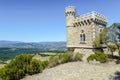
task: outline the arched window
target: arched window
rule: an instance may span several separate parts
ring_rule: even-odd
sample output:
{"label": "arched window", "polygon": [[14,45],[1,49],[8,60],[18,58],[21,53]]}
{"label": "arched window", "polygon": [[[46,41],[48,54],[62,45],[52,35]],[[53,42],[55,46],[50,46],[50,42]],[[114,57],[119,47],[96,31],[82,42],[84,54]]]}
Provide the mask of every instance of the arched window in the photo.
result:
{"label": "arched window", "polygon": [[82,34],[80,34],[80,40],[82,43],[83,38],[82,40]]}
{"label": "arched window", "polygon": [[100,32],[102,32],[102,29],[100,29]]}
{"label": "arched window", "polygon": [[84,31],[85,30],[80,31],[82,32],[80,35],[80,41],[81,43],[85,43],[86,39],[86,37]]}
{"label": "arched window", "polygon": [[83,34],[83,40],[85,43],[85,34]]}

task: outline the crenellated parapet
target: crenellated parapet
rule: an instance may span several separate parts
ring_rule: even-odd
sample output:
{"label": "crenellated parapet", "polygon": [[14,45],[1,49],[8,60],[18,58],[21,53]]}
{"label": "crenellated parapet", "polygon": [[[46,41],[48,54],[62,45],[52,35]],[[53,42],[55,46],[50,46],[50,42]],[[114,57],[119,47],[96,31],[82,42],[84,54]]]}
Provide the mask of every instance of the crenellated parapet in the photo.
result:
{"label": "crenellated parapet", "polygon": [[74,6],[68,6],[67,8],[66,6],[65,12],[66,16],[71,16],[69,15],[74,16],[75,16],[76,10]]}
{"label": "crenellated parapet", "polygon": [[108,21],[107,18],[108,17],[103,16],[103,15],[93,11],[94,12],[92,12],[85,14],[75,17],[74,21],[73,25],[74,23],[74,26],[82,26],[91,24],[93,22],[97,23],[95,24],[99,24],[105,26],[106,26]]}

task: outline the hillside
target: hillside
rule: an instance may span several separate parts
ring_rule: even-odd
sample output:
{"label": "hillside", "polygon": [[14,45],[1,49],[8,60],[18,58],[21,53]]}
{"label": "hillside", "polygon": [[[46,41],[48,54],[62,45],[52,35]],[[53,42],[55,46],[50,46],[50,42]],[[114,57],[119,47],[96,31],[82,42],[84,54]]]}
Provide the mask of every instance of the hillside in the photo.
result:
{"label": "hillside", "polygon": [[61,48],[65,48],[66,46],[66,42],[26,42],[12,41],[7,41],[4,40],[0,41],[0,49],[1,47],[10,48],[44,48],[48,49]]}
{"label": "hillside", "polygon": [[33,54],[31,53],[35,54],[33,53],[49,52],[65,52],[67,50],[66,47],[66,42],[37,42],[39,43],[35,42],[33,42],[29,43],[31,42],[28,43],[15,41],[0,41],[0,58],[6,58],[4,59],[12,58],[19,54],[24,53],[29,53]]}
{"label": "hillside", "polygon": [[81,62],[71,62],[73,63],[68,63],[57,66],[53,68],[47,69],[45,70],[41,73],[29,76],[27,76],[23,79],[21,80],[120,80],[120,64],[118,65],[112,63],[100,64],[92,64]]}

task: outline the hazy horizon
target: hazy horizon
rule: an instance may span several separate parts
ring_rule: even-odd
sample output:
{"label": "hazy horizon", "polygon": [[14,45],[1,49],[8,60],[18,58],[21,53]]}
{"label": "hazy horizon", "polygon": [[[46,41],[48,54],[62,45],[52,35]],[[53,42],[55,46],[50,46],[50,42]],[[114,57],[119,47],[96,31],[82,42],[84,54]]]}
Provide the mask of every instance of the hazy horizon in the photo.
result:
{"label": "hazy horizon", "polygon": [[10,40],[0,40],[1,41],[6,41],[7,42],[8,41],[13,42],[17,42],[30,43],[39,43],[44,42],[42,43],[47,42],[67,42],[65,41],[38,41],[34,42],[28,41],[16,41],[12,40],[14,41]]}

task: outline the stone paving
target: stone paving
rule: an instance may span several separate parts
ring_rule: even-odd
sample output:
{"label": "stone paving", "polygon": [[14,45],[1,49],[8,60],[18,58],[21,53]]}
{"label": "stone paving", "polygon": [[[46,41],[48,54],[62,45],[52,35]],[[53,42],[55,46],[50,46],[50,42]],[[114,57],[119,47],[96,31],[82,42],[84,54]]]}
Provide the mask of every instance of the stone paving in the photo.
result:
{"label": "stone paving", "polygon": [[[21,80],[113,80],[114,77],[118,78],[119,76],[120,78],[120,75],[115,75],[115,71],[116,73],[118,70],[118,74],[120,70],[120,64],[118,65],[114,64],[114,63],[98,64],[94,64],[82,62],[70,62],[72,63],[68,63],[56,66],[56,67],[44,70],[42,73],[36,74],[31,76],[27,76],[23,79]],[[120,80],[120,79],[116,79],[116,80]]]}

